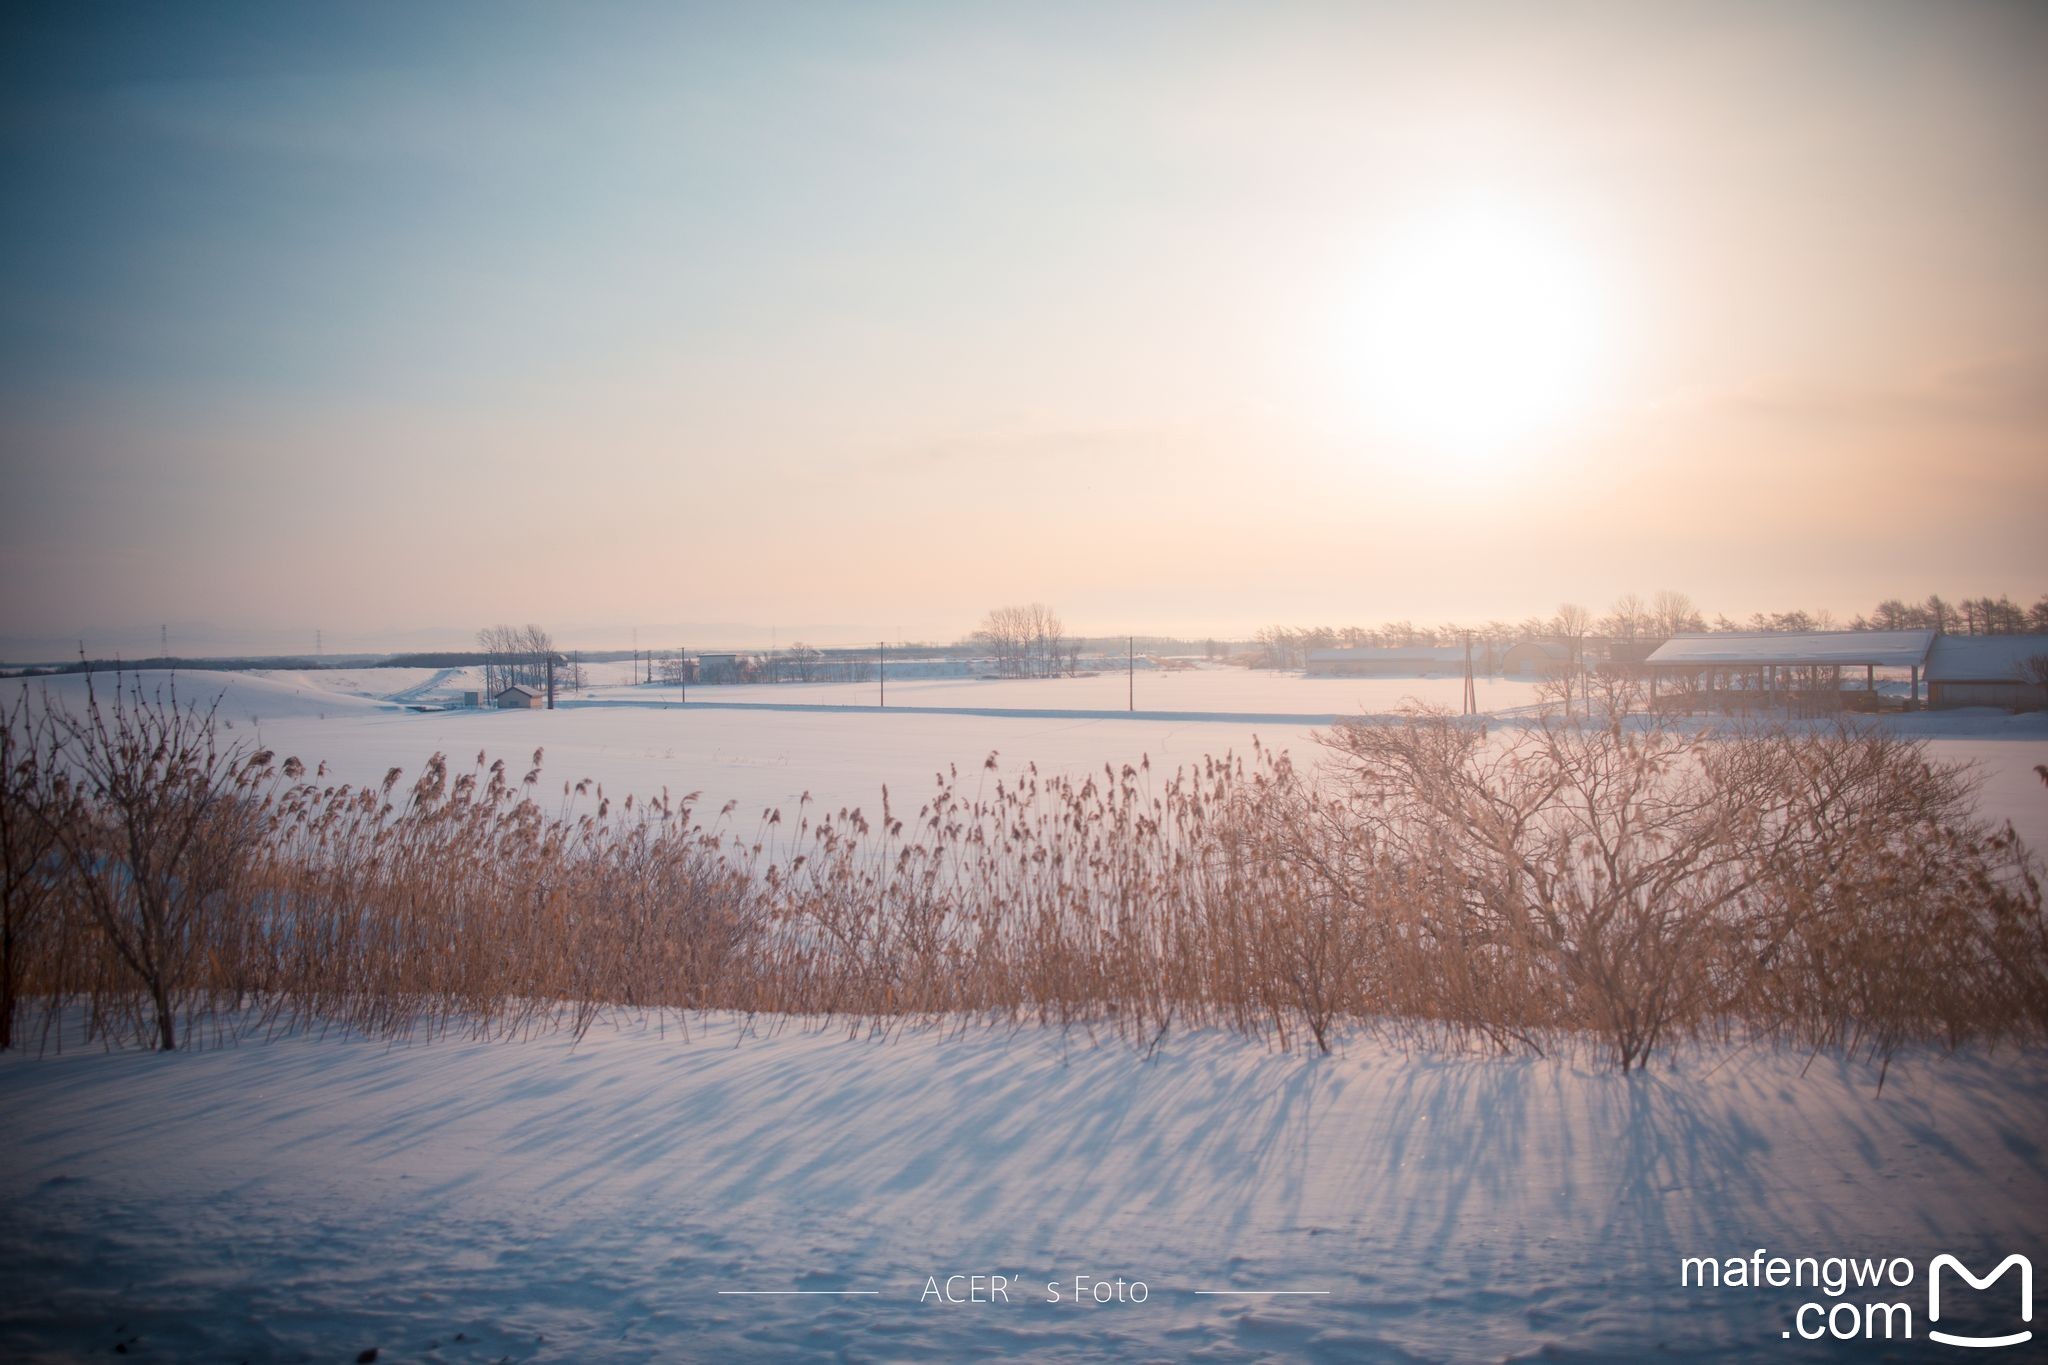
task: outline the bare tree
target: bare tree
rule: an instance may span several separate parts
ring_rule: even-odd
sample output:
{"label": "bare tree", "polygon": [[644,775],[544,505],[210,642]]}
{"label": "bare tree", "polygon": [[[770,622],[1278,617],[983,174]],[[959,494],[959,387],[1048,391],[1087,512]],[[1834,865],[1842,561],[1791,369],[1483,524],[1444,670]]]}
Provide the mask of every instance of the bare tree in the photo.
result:
{"label": "bare tree", "polygon": [[1672,589],[1661,589],[1653,599],[1651,609],[1656,634],[1665,639],[1680,634],[1705,631],[1705,622],[1693,601],[1686,593]]}
{"label": "bare tree", "polygon": [[1654,620],[1651,608],[1635,593],[1629,591],[1617,598],[1608,616],[1600,623],[1605,633],[1615,640],[1632,643],[1649,632]]}
{"label": "bare tree", "polygon": [[824,658],[823,652],[802,642],[797,642],[786,651],[783,662],[788,674],[798,683],[810,683],[820,676]]}
{"label": "bare tree", "polygon": [[485,694],[492,697],[514,685],[542,688],[546,685],[548,660],[555,652],[551,635],[539,625],[531,624],[522,627],[500,624],[479,629],[476,637],[480,649],[485,655]]}
{"label": "bare tree", "polygon": [[1063,624],[1057,614],[1042,603],[1035,603],[991,609],[974,635],[975,642],[992,652],[999,674],[1006,677],[1055,677],[1068,659]]}
{"label": "bare tree", "polygon": [[2022,675],[2029,681],[2044,690],[2044,701],[2048,701],[2048,653],[2030,655],[2021,662]]}
{"label": "bare tree", "polygon": [[188,994],[204,985],[197,979],[210,920],[228,913],[239,900],[237,883],[265,832],[255,796],[271,775],[272,753],[240,744],[222,748],[217,742],[214,710],[180,703],[174,688],[151,697],[123,692],[117,679],[111,710],[102,706],[88,676],[88,703],[83,716],[55,712],[42,762],[63,773],[54,800],[32,809],[63,854],[75,892],[117,956],[147,994],[158,1045],[166,1051],[177,1047],[177,1010]]}
{"label": "bare tree", "polygon": [[1572,690],[1574,679],[1582,675],[1584,668],[1584,642],[1591,625],[1591,614],[1584,606],[1572,603],[1564,603],[1559,606],[1553,625],[1553,634],[1567,645],[1568,657],[1563,677],[1564,683],[1563,699],[1566,716],[1572,715]]}

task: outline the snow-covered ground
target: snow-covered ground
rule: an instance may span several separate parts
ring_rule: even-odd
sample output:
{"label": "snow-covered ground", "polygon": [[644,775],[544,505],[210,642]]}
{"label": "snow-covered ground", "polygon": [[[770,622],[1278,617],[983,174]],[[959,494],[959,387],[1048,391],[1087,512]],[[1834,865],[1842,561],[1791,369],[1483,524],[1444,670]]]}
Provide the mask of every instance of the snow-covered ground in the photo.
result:
{"label": "snow-covered ground", "polygon": [[[465,765],[482,751],[523,769],[535,748],[545,748],[543,795],[587,777],[615,795],[701,792],[700,811],[715,812],[730,800],[743,830],[768,809],[792,810],[805,792],[824,808],[876,808],[884,783],[899,808],[925,796],[936,774],[956,765],[971,792],[992,752],[1005,775],[1033,762],[1043,771],[1075,772],[1149,759],[1164,771],[1260,742],[1304,759],[1316,753],[1315,734],[1333,715],[1395,712],[1411,700],[1457,709],[1461,679],[1328,680],[1236,669],[1199,669],[1139,677],[1142,712],[1122,715],[1123,677],[1006,682],[947,680],[891,685],[891,706],[946,708],[947,713],[900,709],[891,714],[806,708],[867,704],[873,694],[865,685],[823,684],[693,689],[687,706],[662,687],[606,687],[553,711],[415,711],[392,699],[435,679],[437,670],[367,670],[265,675],[189,672],[177,675],[181,695],[221,701],[221,714],[244,734],[313,765],[325,761],[336,781],[376,782],[393,766],[413,775],[436,750]],[[1975,710],[1886,716],[1877,722],[1927,739],[1934,754],[1979,765],[1984,813],[2011,821],[2033,848],[2048,849],[2048,792],[2032,769],[2048,760],[2048,714]],[[1505,722],[1529,715],[1535,690],[1523,682],[1499,681],[1480,700]],[[0,682],[0,703],[21,686],[74,706],[83,701],[83,678],[71,677]],[[451,674],[417,697],[459,693],[460,676]],[[164,675],[141,674],[145,688]]]}
{"label": "snow-covered ground", "polygon": [[[731,1017],[601,1025],[586,1039],[414,1044],[307,1036],[178,1054],[77,1052],[1,1059],[0,1357],[195,1359],[415,1360],[962,1359],[994,1350],[1054,1359],[1473,1359],[1808,1358],[1820,1349],[1780,1335],[1821,1291],[1681,1288],[1682,1256],[1908,1257],[1920,1271],[1911,1288],[1846,1298],[1908,1302],[1924,1349],[1927,1258],[1946,1250],[1982,1271],[2006,1252],[2048,1250],[2048,1062],[2037,1056],[1916,1057],[1895,1066],[1880,1095],[1870,1067],[1768,1051],[1701,1051],[1633,1079],[1576,1060],[1415,1055],[1362,1036],[1331,1057],[1274,1053],[1234,1036],[1173,1036],[1154,1057],[1033,1028],[857,1041],[817,1026],[748,1037]],[[920,1302],[928,1277],[1004,1275],[1008,1303]],[[1072,1303],[1074,1278],[1145,1283],[1145,1302]],[[1942,1325],[1961,1326],[1952,1291]]]}
{"label": "snow-covered ground", "polygon": [[[1144,712],[1199,712],[1275,715],[1390,713],[1418,700],[1459,709],[1462,679],[1455,675],[1415,678],[1319,678],[1292,672],[1216,666],[1170,670],[1146,668],[1129,675],[1121,668],[1075,677],[1006,680],[966,678],[896,679],[887,682],[887,701],[890,706],[1122,712],[1133,705]],[[692,700],[784,704],[874,706],[881,694],[878,682],[797,683],[708,686],[691,689]],[[1532,706],[1537,700],[1536,684],[1519,678],[1476,678],[1480,708],[1501,711]],[[657,684],[632,685],[615,673],[594,673],[591,700],[676,700],[677,689]]]}

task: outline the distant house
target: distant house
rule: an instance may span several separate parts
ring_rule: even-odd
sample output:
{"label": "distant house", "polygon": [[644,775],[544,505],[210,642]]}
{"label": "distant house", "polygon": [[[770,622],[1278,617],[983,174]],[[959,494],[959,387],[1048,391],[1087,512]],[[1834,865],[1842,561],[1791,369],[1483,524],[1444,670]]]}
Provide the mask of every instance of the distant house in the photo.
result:
{"label": "distant house", "polygon": [[710,684],[726,684],[739,682],[740,670],[739,656],[734,653],[702,653],[697,657],[695,676],[690,680]]}
{"label": "distant house", "polygon": [[1961,636],[1944,634],[1935,638],[1926,667],[1930,707],[1992,706],[2024,710],[2041,709],[2048,701],[2048,691],[2028,674],[2028,660],[2037,657],[2048,658],[2048,634]]}
{"label": "distant house", "polygon": [[[1465,646],[1429,646],[1389,647],[1362,646],[1315,650],[1308,655],[1306,670],[1309,676],[1336,677],[1417,677],[1441,675],[1462,675],[1466,656]],[[1474,668],[1484,669],[1483,650],[1475,647]]]}
{"label": "distant house", "polygon": [[514,684],[497,693],[494,699],[496,707],[500,709],[543,709],[545,701],[544,694],[539,690],[524,684]]}
{"label": "distant house", "polygon": [[1663,637],[1639,638],[1628,639],[1612,638],[1605,641],[1605,662],[1611,666],[1623,669],[1639,671],[1646,663],[1651,654],[1663,643]]}
{"label": "distant house", "polygon": [[1566,642],[1551,640],[1524,640],[1510,647],[1502,656],[1502,672],[1510,676],[1533,677],[1556,676],[1568,671],[1571,661],[1571,648]]}

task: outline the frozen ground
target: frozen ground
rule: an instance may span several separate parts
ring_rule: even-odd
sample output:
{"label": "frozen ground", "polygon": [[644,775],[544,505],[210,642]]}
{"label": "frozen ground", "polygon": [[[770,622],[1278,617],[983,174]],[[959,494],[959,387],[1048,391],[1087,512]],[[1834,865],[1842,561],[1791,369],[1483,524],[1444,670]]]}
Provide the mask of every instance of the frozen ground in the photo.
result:
{"label": "frozen ground", "polygon": [[[1945,1250],[1987,1269],[1991,1252],[2041,1251],[2048,1226],[2048,1066],[2040,1057],[1971,1055],[1896,1064],[1881,1096],[1867,1067],[1768,1051],[1699,1052],[1632,1080],[1573,1061],[1417,1056],[1362,1038],[1332,1058],[1272,1053],[1234,1036],[1178,1036],[1153,1058],[1035,1029],[852,1042],[832,1028],[742,1038],[735,1020],[718,1016],[663,1035],[644,1022],[600,1025],[585,1042],[383,1044],[330,1035],[164,1055],[87,1051],[0,1059],[0,1357],[159,1359],[411,1360],[960,1359],[988,1351],[1055,1359],[1472,1359],[1807,1358],[1818,1349],[1780,1337],[1815,1291],[1680,1288],[1681,1256],[1909,1256],[1923,1277],[1878,1298],[1910,1302],[1923,1349],[1926,1258]],[[920,1303],[926,1276],[1007,1275],[1009,1303]],[[1145,1282],[1145,1303],[1071,1303],[1074,1276]],[[872,1295],[728,1295],[722,1291],[872,1291]]]}
{"label": "frozen ground", "polygon": [[[792,810],[805,792],[827,809],[877,806],[885,782],[898,806],[914,810],[940,772],[956,764],[970,792],[992,777],[981,766],[993,751],[1006,774],[1034,761],[1041,770],[1075,772],[1150,758],[1156,771],[1193,763],[1206,755],[1248,751],[1254,738],[1303,759],[1316,753],[1313,734],[1333,714],[1393,712],[1411,698],[1456,709],[1460,679],[1321,680],[1217,668],[1139,677],[1141,702],[1154,710],[1129,716],[1101,706],[1104,686],[1120,701],[1123,678],[998,682],[946,680],[890,688],[892,704],[957,707],[956,713],[850,712],[801,708],[857,702],[869,695],[861,686],[826,684],[695,689],[693,698],[773,702],[776,709],[662,704],[666,689],[616,687],[552,713],[475,711],[415,712],[390,697],[423,697],[459,685],[434,670],[360,670],[346,674],[179,674],[184,695],[222,698],[221,714],[245,733],[313,765],[325,760],[337,781],[376,782],[393,766],[413,775],[436,750],[465,765],[482,750],[522,771],[536,746],[546,749],[542,793],[559,795],[563,783],[592,777],[612,793],[700,792],[705,814],[734,801],[736,826],[745,831],[769,808]],[[2048,760],[2048,715],[1973,710],[1889,716],[1878,722],[1927,738],[1936,754],[1979,764],[1985,812],[2013,823],[2033,847],[2048,850],[2048,792],[2032,769]],[[1506,723],[1526,715],[1535,698],[1527,684],[1503,681],[1480,697]],[[83,698],[82,678],[0,682],[0,701],[12,702],[11,688],[45,689],[73,706]]]}

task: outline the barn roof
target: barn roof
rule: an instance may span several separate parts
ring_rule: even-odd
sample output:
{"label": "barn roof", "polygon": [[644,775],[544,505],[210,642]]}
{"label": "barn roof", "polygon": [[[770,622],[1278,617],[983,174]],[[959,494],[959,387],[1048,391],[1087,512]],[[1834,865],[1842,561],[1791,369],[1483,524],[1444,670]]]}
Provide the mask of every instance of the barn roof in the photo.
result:
{"label": "barn roof", "polygon": [[2030,634],[1962,636],[1944,634],[1935,640],[1926,675],[1930,681],[1955,682],[1996,682],[2030,681],[2024,671],[2025,661],[2034,656],[2048,656],[2048,634]]}
{"label": "barn roof", "polygon": [[513,693],[520,693],[528,696],[537,697],[542,695],[541,689],[525,684],[512,684],[496,693],[497,698]]}
{"label": "barn roof", "polygon": [[1794,666],[1863,666],[1906,667],[1924,663],[1936,636],[1932,630],[1889,631],[1772,632],[1675,635],[1653,652],[1646,661],[1651,665],[1704,667],[1759,665]]}

